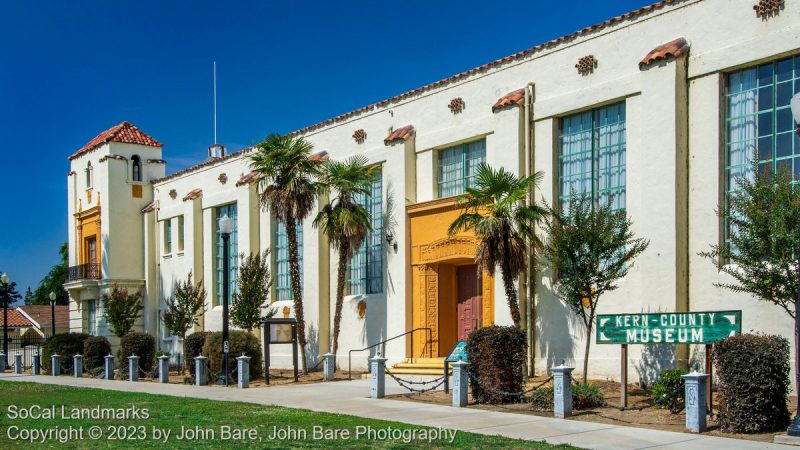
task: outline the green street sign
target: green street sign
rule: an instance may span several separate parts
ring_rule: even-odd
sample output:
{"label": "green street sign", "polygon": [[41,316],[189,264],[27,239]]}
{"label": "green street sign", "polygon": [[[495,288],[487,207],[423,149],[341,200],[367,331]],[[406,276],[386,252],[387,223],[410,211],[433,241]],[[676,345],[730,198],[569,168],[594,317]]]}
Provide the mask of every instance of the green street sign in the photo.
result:
{"label": "green street sign", "polygon": [[652,344],[665,343],[710,344],[721,340],[727,337],[741,334],[741,310],[737,311],[726,311],[663,313],[615,314],[598,315],[596,319],[596,344]]}

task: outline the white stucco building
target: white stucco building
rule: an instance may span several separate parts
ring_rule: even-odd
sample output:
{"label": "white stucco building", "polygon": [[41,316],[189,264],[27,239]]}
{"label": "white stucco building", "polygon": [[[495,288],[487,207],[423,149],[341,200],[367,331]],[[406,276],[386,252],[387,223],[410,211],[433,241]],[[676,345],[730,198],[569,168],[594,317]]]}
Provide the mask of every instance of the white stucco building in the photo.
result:
{"label": "white stucco building", "polygon": [[[431,328],[432,342],[422,333],[389,342],[385,350],[391,364],[430,354],[439,358],[475,326],[511,323],[500,278],[477,274],[471,264],[475,243],[470,234],[449,238],[444,231],[454,215],[453,196],[462,192],[475,166],[481,161],[523,175],[542,170],[546,175],[537,199],[558,205],[574,189],[611,201],[631,217],[637,234],[651,242],[619,289],[602,297],[599,313],[742,309],[744,329],[792,336],[792,320],[779,308],[714,286],[725,280],[713,263],[697,254],[725,240],[725,227],[714,211],[723,200],[731,177],[748,169],[746,160],[757,147],[765,164],[790,167],[800,179],[800,145],[788,108],[790,95],[800,90],[800,4],[760,0],[678,0],[659,2],[493,62],[296,131],[333,160],[361,153],[381,169],[369,201],[375,231],[351,268],[340,339],[339,362],[346,364],[348,350],[361,348],[416,328]],[[71,329],[108,335],[99,298],[113,283],[144,290],[146,306],[140,328],[155,335],[166,350],[180,347],[160,326],[159,314],[177,281],[192,273],[208,290],[208,306],[200,329],[221,329],[221,261],[216,219],[224,213],[236,218],[232,255],[272,249],[275,284],[270,301],[281,310],[290,305],[284,239],[277,221],[260,207],[246,148],[166,176],[161,143],[125,122],[105,132],[70,157],[69,218]],[[585,332],[566,306],[554,296],[548,268],[537,265],[519,276],[520,305],[531,339],[536,373],[564,359],[580,368]],[[308,219],[302,225],[303,287],[311,365],[329,349],[335,293],[335,256]],[[692,348],[631,346],[631,378],[652,379],[660,370],[696,354]],[[592,345],[590,376],[619,379],[619,347]],[[364,367],[368,352],[357,354],[357,366]],[[274,353],[288,356],[289,350],[275,346]]]}

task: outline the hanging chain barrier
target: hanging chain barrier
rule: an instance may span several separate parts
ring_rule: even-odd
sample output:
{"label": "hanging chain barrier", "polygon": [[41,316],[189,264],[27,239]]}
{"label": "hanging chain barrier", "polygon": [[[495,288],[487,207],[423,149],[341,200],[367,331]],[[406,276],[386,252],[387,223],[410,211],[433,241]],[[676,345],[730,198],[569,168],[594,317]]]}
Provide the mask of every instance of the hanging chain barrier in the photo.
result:
{"label": "hanging chain barrier", "polygon": [[[654,405],[662,407],[666,407],[671,401],[677,398],[679,393],[682,393],[685,389],[684,385],[679,384],[669,393],[658,399],[654,399]],[[677,408],[669,407],[670,411],[674,413],[678,413],[684,409],[684,407]]]}
{"label": "hanging chain barrier", "polygon": [[[445,380],[444,375],[431,380],[415,380],[403,379],[397,376],[388,370],[384,372],[391,377],[402,387],[412,392],[421,393],[429,392],[437,389],[444,384]],[[416,388],[412,387],[412,385],[423,386],[432,385],[428,387]]]}
{"label": "hanging chain barrier", "polygon": [[506,397],[524,399],[526,395],[531,393],[553,380],[552,375],[540,383],[526,390],[515,392],[506,391],[489,386],[475,374],[473,372],[468,370],[468,374],[471,380],[473,380],[482,390]]}

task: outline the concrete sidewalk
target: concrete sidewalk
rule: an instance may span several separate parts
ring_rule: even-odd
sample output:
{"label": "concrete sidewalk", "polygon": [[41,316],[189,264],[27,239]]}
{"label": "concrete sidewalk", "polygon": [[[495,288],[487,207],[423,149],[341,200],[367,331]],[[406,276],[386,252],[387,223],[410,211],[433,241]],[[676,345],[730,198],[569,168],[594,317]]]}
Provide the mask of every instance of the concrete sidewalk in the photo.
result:
{"label": "concrete sidewalk", "polygon": [[[86,378],[17,375],[5,373],[0,376],[4,381],[20,381],[146,393],[281,406],[395,421],[411,424],[446,428],[489,435],[498,435],[513,438],[569,444],[579,447],[597,449],[725,449],[778,449],[787,450],[793,447],[776,444],[655,430],[491,411],[469,408],[461,408],[404,401],[369,398],[369,380],[340,381],[329,383],[273,386],[268,388],[253,388],[244,390],[213,386],[199,387],[190,385],[164,384],[145,382],[110,381]],[[408,392],[390,378],[386,379],[386,394],[394,394]]]}

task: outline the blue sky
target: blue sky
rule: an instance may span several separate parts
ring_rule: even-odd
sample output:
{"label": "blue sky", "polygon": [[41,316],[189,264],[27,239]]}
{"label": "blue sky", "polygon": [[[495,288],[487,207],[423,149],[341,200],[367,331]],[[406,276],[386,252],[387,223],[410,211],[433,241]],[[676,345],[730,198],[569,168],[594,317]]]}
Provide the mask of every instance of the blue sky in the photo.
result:
{"label": "blue sky", "polygon": [[0,228],[0,271],[7,271],[23,293],[28,286],[34,287],[58,258],[58,245],[66,240],[67,157],[102,130],[127,119],[163,143],[168,174],[203,160],[212,139],[212,60],[218,63],[218,140],[232,150],[256,143],[271,131],[285,133],[468,69],[653,2],[649,0],[606,2],[575,0],[569,2],[485,1],[325,2],[288,1],[101,1],[60,2],[11,0],[0,3],[3,26],[0,30],[0,143],[3,162],[0,184],[4,205]]}

